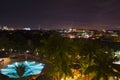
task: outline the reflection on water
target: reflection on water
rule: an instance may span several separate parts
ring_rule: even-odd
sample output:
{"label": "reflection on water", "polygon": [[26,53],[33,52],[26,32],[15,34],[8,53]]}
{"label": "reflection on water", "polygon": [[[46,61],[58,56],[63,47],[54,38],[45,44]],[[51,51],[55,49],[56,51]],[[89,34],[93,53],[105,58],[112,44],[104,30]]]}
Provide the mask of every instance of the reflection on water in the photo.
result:
{"label": "reflection on water", "polygon": [[1,73],[10,77],[11,78],[19,78],[19,76],[16,70],[16,66],[24,65],[25,67],[25,71],[23,75],[22,76],[22,77],[26,77],[27,76],[40,74],[45,65],[36,61],[32,61],[30,60],[28,61],[14,62],[13,62],[6,66],[1,69],[0,72]]}

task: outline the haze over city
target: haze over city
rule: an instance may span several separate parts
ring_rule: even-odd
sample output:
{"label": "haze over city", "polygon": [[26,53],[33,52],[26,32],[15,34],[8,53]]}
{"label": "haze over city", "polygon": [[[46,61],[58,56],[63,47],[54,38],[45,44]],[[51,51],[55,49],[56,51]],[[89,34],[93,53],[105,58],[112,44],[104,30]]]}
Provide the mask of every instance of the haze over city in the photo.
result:
{"label": "haze over city", "polygon": [[46,28],[44,27],[51,28],[60,28],[73,27],[89,29],[99,29],[103,28],[112,29],[119,29],[120,27],[120,9],[119,11],[120,5],[119,6],[120,1],[118,0],[1,0],[0,3],[0,26],[4,26],[4,25],[16,27],[29,27],[33,28],[35,27],[39,27]]}

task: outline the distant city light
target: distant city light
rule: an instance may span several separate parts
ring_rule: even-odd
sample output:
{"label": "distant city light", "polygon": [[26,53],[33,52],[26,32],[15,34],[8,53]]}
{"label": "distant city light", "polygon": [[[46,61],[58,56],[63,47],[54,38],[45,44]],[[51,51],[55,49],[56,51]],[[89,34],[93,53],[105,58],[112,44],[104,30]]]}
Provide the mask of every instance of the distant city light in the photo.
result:
{"label": "distant city light", "polygon": [[31,28],[24,28],[24,30],[31,30]]}

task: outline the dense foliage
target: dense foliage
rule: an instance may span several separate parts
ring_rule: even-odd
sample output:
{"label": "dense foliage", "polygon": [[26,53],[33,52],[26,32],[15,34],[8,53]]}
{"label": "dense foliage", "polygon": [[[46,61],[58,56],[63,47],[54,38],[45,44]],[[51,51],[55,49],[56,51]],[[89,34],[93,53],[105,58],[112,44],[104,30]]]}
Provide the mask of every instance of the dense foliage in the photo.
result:
{"label": "dense foliage", "polygon": [[120,67],[119,65],[117,65],[113,64],[114,60],[114,50],[112,49],[108,46],[102,44],[97,41],[93,40],[85,39],[73,39],[65,37],[63,37],[57,33],[53,31],[54,32],[40,32],[32,31],[34,32],[21,31],[17,31],[13,32],[8,32],[7,34],[3,32],[4,33],[0,34],[0,49],[1,49],[5,48],[9,53],[11,48],[14,50],[17,50],[17,52],[21,52],[21,53],[27,50],[29,50],[34,53],[34,52],[38,52],[39,54],[36,56],[38,57],[40,62],[42,62],[46,64],[46,68],[45,74],[52,80],[59,80],[63,79],[66,80],[68,76],[74,78],[74,74],[73,70],[77,70],[81,76],[77,78],[80,80],[82,77],[83,79],[83,80],[87,79],[91,79],[89,76],[90,74],[90,77],[92,73],[92,78],[94,80],[100,80],[101,78],[105,80],[108,80],[110,76],[111,77],[119,77],[120,75],[120,69],[117,67]]}

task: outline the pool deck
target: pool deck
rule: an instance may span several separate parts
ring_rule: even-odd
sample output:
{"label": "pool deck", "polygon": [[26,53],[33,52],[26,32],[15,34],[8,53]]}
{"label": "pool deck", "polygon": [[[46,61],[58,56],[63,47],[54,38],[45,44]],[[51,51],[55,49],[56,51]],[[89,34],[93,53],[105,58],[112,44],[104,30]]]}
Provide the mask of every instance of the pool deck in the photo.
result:
{"label": "pool deck", "polygon": [[9,58],[1,58],[5,60],[1,63],[3,64],[0,64],[0,69],[7,65],[11,62],[13,61]]}
{"label": "pool deck", "polygon": [[[4,59],[3,60],[0,64],[0,69],[1,69],[5,66],[12,62],[24,61],[30,59],[28,58],[32,59],[30,58],[34,56],[30,56],[26,58],[28,59],[26,59],[25,55],[20,55],[16,58],[9,58],[11,57],[4,58],[0,58],[0,59]],[[35,60],[34,58],[33,60]],[[36,58],[36,60],[37,60],[37,59]]]}

